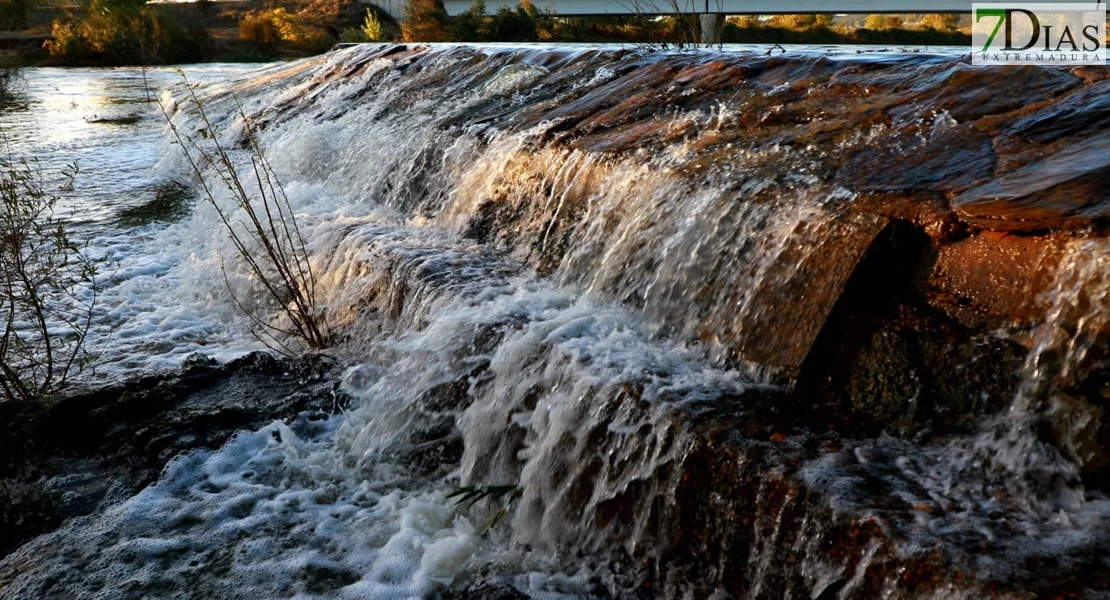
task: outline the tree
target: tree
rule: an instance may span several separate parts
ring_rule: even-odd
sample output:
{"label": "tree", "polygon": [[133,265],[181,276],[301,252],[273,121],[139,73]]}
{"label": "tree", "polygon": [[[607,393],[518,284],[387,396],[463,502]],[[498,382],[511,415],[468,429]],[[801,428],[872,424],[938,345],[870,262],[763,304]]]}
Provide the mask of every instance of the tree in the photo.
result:
{"label": "tree", "polygon": [[536,19],[538,12],[529,0],[521,0],[516,9],[505,7],[500,8],[490,21],[490,35],[493,41],[529,42],[537,40]]}
{"label": "tree", "polygon": [[772,18],[771,22],[773,26],[796,30],[803,30],[812,28],[817,24],[818,20],[816,15],[812,14],[789,14],[785,15],[778,15]]}
{"label": "tree", "polygon": [[960,18],[958,14],[950,13],[943,13],[941,14],[929,14],[925,16],[922,22],[923,27],[939,31],[952,32],[958,29]]}
{"label": "tree", "polygon": [[886,28],[886,20],[884,16],[880,14],[872,14],[867,17],[864,26],[865,28],[871,30],[881,30]]}
{"label": "tree", "polygon": [[739,27],[747,29],[757,28],[762,26],[762,21],[760,15],[741,15],[741,16],[729,18]]}
{"label": "tree", "polygon": [[0,30],[18,30],[26,28],[28,24],[28,14],[34,6],[34,0],[0,0]]}
{"label": "tree", "polygon": [[470,8],[453,19],[451,23],[451,30],[454,38],[459,41],[483,41],[488,33],[487,17],[484,0],[474,0]]}
{"label": "tree", "polygon": [[445,9],[440,0],[408,0],[405,19],[401,23],[402,36],[405,41],[412,42],[437,42],[450,40],[449,20]]}

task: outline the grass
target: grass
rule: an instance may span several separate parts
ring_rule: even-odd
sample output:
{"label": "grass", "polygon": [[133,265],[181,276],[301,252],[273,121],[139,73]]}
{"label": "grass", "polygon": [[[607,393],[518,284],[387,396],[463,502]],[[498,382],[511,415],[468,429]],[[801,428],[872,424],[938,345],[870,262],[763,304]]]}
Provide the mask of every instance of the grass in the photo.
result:
{"label": "grass", "polygon": [[496,511],[494,516],[481,531],[483,535],[496,526],[508,512],[514,502],[523,496],[523,489],[515,485],[473,485],[459,487],[447,495],[447,499],[454,499],[456,504],[468,509],[480,502],[485,501],[490,508],[500,504]]}

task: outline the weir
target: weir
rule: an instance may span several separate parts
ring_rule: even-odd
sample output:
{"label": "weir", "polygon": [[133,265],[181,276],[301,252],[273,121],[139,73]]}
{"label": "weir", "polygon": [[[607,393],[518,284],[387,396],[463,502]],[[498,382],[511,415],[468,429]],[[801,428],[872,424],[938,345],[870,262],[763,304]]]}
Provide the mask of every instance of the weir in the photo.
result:
{"label": "weir", "polygon": [[[338,344],[331,349],[350,408],[330,417],[278,422],[171,460],[155,486],[31,541],[0,561],[0,598],[69,596],[127,578],[117,596],[265,597],[634,598],[666,597],[953,598],[1098,597],[1108,591],[1110,427],[1105,416],[1110,358],[1110,245],[1105,234],[1110,153],[1105,151],[1107,73],[1083,68],[974,68],[961,57],[921,54],[755,56],[742,53],[659,54],[609,49],[530,49],[363,44],[198,90],[228,148],[244,142],[242,106],[297,209]],[[198,233],[187,269],[233,251],[200,204],[183,227]],[[468,485],[511,487],[514,497],[460,507],[447,494]],[[202,129],[181,91],[162,100],[182,132]],[[232,269],[227,279],[244,298],[256,284]],[[192,277],[199,294],[225,294],[222,283]]]}

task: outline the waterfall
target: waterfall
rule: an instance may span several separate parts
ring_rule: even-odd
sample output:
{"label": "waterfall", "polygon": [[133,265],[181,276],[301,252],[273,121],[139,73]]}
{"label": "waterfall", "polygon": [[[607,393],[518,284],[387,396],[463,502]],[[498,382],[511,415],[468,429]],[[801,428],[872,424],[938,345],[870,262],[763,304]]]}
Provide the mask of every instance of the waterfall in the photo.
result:
{"label": "waterfall", "polygon": [[[1053,577],[1103,564],[1110,500],[1083,478],[1101,468],[1100,413],[1087,388],[1104,370],[1108,288],[1107,242],[1087,229],[1070,229],[1052,281],[1007,314],[993,314],[971,301],[949,301],[928,271],[980,230],[949,212],[946,202],[1002,168],[983,129],[1005,130],[1007,123],[965,124],[1016,109],[980,94],[998,81],[968,75],[963,106],[939,93],[968,71],[957,58],[935,55],[779,57],[571,50],[365,45],[197,88],[221,138],[244,165],[246,122],[255,127],[296,211],[336,345],[326,351],[344,366],[340,384],[351,408],[326,418],[308,415],[236,435],[224,448],[181,455],[143,492],[32,541],[0,562],[0,598],[48,597],[52,588],[77,597],[278,597],[315,598],[481,597],[513,592],[539,598],[714,597],[904,598],[1018,596],[1037,586],[1039,564]],[[913,330],[909,315],[993,348],[1029,347],[1008,411],[976,415],[973,429],[944,425],[939,408],[915,437],[825,391],[837,384],[853,347],[840,333],[854,323]],[[229,309],[231,296],[267,301],[222,230],[213,207],[200,200],[189,217],[160,231],[159,243],[181,249],[173,300],[216,307],[222,323],[242,337],[250,322]],[[203,128],[179,90],[162,97],[178,128],[189,136]],[[1050,99],[1081,84],[1075,76],[1047,70],[1030,88]],[[466,506],[449,496],[462,486],[504,486],[516,493]],[[179,151],[167,137],[160,170],[190,180]],[[879,147],[897,164],[861,165]],[[915,383],[927,377],[914,367],[895,374]]]}

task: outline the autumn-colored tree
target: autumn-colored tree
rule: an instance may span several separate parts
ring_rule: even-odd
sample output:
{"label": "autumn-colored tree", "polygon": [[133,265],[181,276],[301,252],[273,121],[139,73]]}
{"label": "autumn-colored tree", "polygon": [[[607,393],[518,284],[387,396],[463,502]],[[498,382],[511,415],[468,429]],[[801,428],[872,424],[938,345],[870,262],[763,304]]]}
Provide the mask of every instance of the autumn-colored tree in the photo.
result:
{"label": "autumn-colored tree", "polygon": [[818,20],[816,15],[812,14],[787,14],[783,15],[778,15],[772,18],[771,22],[772,26],[795,30],[803,30],[812,28],[817,24]]}
{"label": "autumn-colored tree", "polygon": [[441,0],[408,0],[405,19],[400,24],[404,41],[411,42],[432,42],[447,41],[451,39],[448,16]]}
{"label": "autumn-colored tree", "polygon": [[884,16],[880,14],[872,14],[867,17],[864,26],[865,28],[871,30],[881,30],[886,28],[886,20]]}
{"label": "autumn-colored tree", "polygon": [[760,15],[743,15],[735,17],[730,17],[730,20],[739,27],[748,29],[761,27],[763,24]]}
{"label": "autumn-colored tree", "polygon": [[932,29],[938,31],[946,31],[950,32],[958,29],[960,18],[958,14],[950,13],[945,13],[941,14],[927,14],[922,21],[923,28]]}

